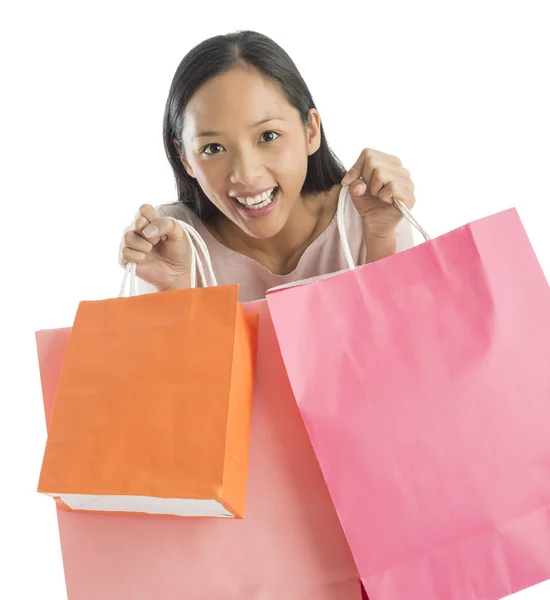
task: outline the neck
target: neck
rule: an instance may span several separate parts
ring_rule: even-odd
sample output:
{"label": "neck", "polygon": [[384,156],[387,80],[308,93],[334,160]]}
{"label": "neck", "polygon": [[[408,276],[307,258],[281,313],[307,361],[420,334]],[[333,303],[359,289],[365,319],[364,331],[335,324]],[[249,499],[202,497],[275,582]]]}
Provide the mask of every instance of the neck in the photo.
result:
{"label": "neck", "polygon": [[294,270],[307,247],[323,232],[330,223],[335,215],[338,197],[341,188],[339,185],[326,192],[322,192],[301,197],[294,205],[293,209],[283,229],[274,237],[267,239],[257,239],[249,236],[231,221],[222,215],[212,224],[211,233],[222,243],[233,250],[254,259],[275,274],[282,275],[288,274]]}

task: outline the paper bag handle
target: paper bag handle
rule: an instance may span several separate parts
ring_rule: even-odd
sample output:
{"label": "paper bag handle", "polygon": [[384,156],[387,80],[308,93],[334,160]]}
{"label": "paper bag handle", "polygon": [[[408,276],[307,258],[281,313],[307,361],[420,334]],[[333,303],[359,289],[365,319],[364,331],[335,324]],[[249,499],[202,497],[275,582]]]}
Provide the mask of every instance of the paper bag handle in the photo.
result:
{"label": "paper bag handle", "polygon": [[[349,190],[349,186],[343,186],[340,193],[337,211],[337,222],[342,246],[348,267],[351,271],[356,268],[345,229],[344,215],[345,211],[345,198]],[[395,205],[403,215],[420,233],[427,242],[432,238],[426,231],[418,222],[406,205],[400,199],[393,199]]]}
{"label": "paper bag handle", "polygon": [[[168,217],[181,226],[189,244],[191,251],[191,257],[190,288],[196,288],[196,271],[198,267],[201,282],[204,287],[208,286],[203,263],[199,254],[198,249],[202,254],[205,261],[211,286],[218,286],[217,281],[213,269],[209,252],[206,244],[198,232],[191,225],[172,217]],[[129,283],[129,296],[136,296],[136,284],[135,286],[137,263],[128,263],[126,267],[119,294],[119,297],[126,297]]]}

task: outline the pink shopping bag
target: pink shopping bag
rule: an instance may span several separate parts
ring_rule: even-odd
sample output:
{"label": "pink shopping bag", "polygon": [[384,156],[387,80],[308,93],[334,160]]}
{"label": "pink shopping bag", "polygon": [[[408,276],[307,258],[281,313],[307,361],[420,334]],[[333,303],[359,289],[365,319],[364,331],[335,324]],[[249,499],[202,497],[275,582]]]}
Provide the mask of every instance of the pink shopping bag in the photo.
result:
{"label": "pink shopping bag", "polygon": [[550,578],[550,289],[514,208],[475,222],[389,258],[320,281],[268,293],[268,303],[291,385],[370,600],[494,600]]}
{"label": "pink shopping bag", "polygon": [[[183,598],[193,600],[359,600],[361,596],[359,575],[290,389],[265,301],[246,305],[247,310],[260,316],[258,359],[245,518],[238,521],[203,518],[187,519],[165,516],[115,515],[57,511],[63,560],[69,600],[179,600]],[[60,372],[71,329],[37,331],[37,343],[46,415],[49,422]]]}

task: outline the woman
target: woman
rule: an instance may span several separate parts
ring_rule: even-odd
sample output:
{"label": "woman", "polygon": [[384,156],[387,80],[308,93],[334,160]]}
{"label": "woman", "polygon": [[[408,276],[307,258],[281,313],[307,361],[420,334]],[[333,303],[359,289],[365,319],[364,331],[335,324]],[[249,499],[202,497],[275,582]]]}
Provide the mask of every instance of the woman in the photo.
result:
{"label": "woman", "polygon": [[207,39],[185,55],[174,76],[166,104],[164,119],[164,145],[176,179],[178,202],[156,206],[142,205],[133,224],[125,231],[119,259],[123,267],[129,262],[137,262],[137,276],[158,291],[186,288],[190,283],[191,252],[183,229],[173,218],[191,225],[200,233],[208,248],[219,285],[239,283],[241,302],[261,299],[271,287],[348,268],[340,243],[335,215],[341,185],[349,185],[351,200],[345,210],[345,228],[356,265],[375,261],[412,246],[412,230],[392,202],[398,198],[410,209],[415,204],[414,189],[409,173],[397,157],[369,149],[364,150],[348,174],[327,144],[320,116],[305,82],[287,53],[271,39],[251,30]]}

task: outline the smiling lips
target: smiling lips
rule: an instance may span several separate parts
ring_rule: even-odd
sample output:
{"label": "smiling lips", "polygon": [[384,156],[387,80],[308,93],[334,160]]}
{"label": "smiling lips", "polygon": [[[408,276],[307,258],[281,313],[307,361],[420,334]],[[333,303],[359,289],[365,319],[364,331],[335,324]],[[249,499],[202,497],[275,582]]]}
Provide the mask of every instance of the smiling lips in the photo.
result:
{"label": "smiling lips", "polygon": [[277,191],[278,187],[273,187],[259,194],[253,196],[247,195],[233,197],[238,203],[244,207],[252,209],[259,209],[269,205],[273,200]]}

